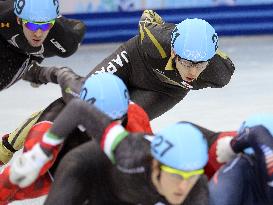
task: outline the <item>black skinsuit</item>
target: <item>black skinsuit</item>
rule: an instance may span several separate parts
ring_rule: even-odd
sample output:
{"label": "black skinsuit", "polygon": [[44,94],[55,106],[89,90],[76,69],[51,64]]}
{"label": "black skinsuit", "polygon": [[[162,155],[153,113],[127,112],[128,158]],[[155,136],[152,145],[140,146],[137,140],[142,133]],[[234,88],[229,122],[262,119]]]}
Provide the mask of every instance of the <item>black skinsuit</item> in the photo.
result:
{"label": "black skinsuit", "polygon": [[[113,164],[102,151],[98,143],[101,143],[106,128],[110,125],[112,120],[94,107],[85,102],[78,99],[73,99],[70,102],[55,120],[50,132],[62,138],[70,138],[70,132],[79,124],[83,125],[86,129],[87,134],[94,136],[95,140],[83,144],[74,149],[66,155],[61,162],[55,175],[55,179],[45,205],[73,205],[75,204],[80,205],[84,203],[89,204],[103,205],[112,204],[132,204],[153,205],[160,202],[164,204],[169,204],[156,190],[151,181],[151,163],[152,157],[150,153],[150,142],[145,138],[145,134],[141,133],[132,134],[124,130],[122,131],[126,136],[116,147],[113,151],[115,160]],[[205,175],[199,179],[199,180],[183,204],[200,205],[208,204],[208,192]],[[71,113],[74,113],[71,121]]]}
{"label": "black skinsuit", "polygon": [[53,27],[50,31],[42,46],[38,47],[34,47],[30,46],[23,32],[22,25],[18,24],[16,16],[13,11],[13,0],[7,0],[5,1],[0,1],[0,91],[11,86],[20,79],[32,60],[42,62],[44,58],[53,57],[51,56],[67,57],[75,53],[78,48],[79,44],[82,40],[85,32],[85,25],[81,21],[70,19],[63,17],[58,17]]}
{"label": "black skinsuit", "polygon": [[[111,72],[123,79],[129,90],[131,100],[142,106],[152,120],[170,109],[184,98],[191,89],[197,90],[209,87],[220,88],[226,85],[230,80],[235,68],[231,60],[222,51],[217,51],[216,55],[211,59],[209,65],[191,85],[182,80],[171,57],[171,34],[175,24],[164,23],[162,19],[154,12],[145,10],[140,20],[139,28],[140,34],[134,37],[122,45],[112,54],[106,58],[89,73],[87,77],[93,74],[101,72]],[[65,102],[68,102],[74,94],[78,94],[81,86],[86,77],[79,76],[66,67],[62,68],[50,67],[52,68],[42,68],[36,65],[36,69],[31,70],[26,74],[25,78],[36,83],[45,83],[49,82],[58,83],[61,85]],[[56,116],[54,105],[60,111],[65,104],[61,99],[51,104],[49,109],[42,111],[43,120],[54,120],[50,116]],[[14,142],[10,145],[16,150],[14,137],[17,133],[10,135],[6,141],[9,143]],[[37,122],[37,117],[28,124],[32,125]],[[8,156],[12,156],[11,149]],[[7,152],[5,147],[2,152]]]}
{"label": "black skinsuit", "polygon": [[[63,57],[67,57],[75,53],[79,45],[83,38],[85,31],[85,25],[80,21],[66,18],[61,16],[57,18],[55,23],[41,47],[31,47],[24,35],[22,25],[17,24],[17,18],[13,11],[13,0],[7,0],[5,1],[0,1],[0,91],[11,86],[22,77],[31,64],[32,59],[42,63],[44,58],[55,56]],[[22,148],[26,136],[31,126],[37,122],[42,113],[42,116],[40,120],[45,119],[50,121],[54,119],[55,115],[63,108],[63,104],[62,100],[58,100],[48,107],[45,112],[41,111],[33,115],[17,129],[6,138],[1,139],[0,144],[0,163],[7,163],[11,158],[14,152]]]}
{"label": "black skinsuit", "polygon": [[168,23],[164,23],[160,16],[150,10],[145,10],[141,18],[139,24],[139,30],[140,34],[134,37],[119,47],[115,52],[105,59],[91,71],[89,75],[101,72],[111,72],[121,77],[129,89],[130,95],[132,100],[143,107],[146,111],[151,119],[158,117],[170,109],[184,98],[191,89],[195,90],[202,89],[207,87],[220,88],[226,85],[230,80],[235,68],[231,60],[222,52],[218,50],[214,57],[210,61],[208,66],[201,74],[198,79],[189,84],[182,80],[175,66],[174,61],[171,57],[171,36],[176,24]]}
{"label": "black skinsuit", "polygon": [[[131,100],[142,106],[152,120],[170,109],[184,98],[191,89],[196,90],[209,87],[216,88],[220,88],[228,84],[234,72],[235,67],[230,59],[223,52],[218,50],[215,55],[210,61],[206,69],[202,72],[198,78],[191,83],[184,82],[175,67],[174,61],[171,57],[171,35],[175,25],[170,23],[163,23],[163,20],[155,12],[145,10],[142,16],[139,25],[140,34],[134,37],[121,45],[117,50],[107,57],[90,72],[87,77],[100,72],[110,72],[120,77],[125,83],[129,90]],[[53,67],[50,69],[39,69],[43,72],[38,71],[35,78],[28,78],[28,80],[40,83],[44,83],[51,82],[58,83],[54,74],[62,69]],[[79,90],[72,87],[69,89],[78,94]],[[76,78],[75,74],[71,74],[72,78]],[[67,73],[67,79],[70,79],[69,73]],[[51,80],[50,78],[44,76],[51,76]],[[30,74],[34,77],[33,73]]]}

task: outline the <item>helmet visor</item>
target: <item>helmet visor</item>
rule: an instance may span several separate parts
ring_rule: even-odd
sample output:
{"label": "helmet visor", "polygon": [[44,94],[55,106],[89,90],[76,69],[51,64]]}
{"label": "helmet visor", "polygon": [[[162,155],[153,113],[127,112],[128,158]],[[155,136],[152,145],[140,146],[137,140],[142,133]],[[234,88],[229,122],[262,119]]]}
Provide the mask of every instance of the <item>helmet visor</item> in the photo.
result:
{"label": "helmet visor", "polygon": [[208,66],[209,62],[210,61],[202,61],[196,62],[181,58],[179,55],[176,55],[176,57],[178,61],[181,65],[184,65],[182,66],[188,68],[195,67],[199,69],[199,70],[203,70]]}
{"label": "helmet visor", "polygon": [[47,22],[37,23],[32,22],[22,19],[23,24],[27,27],[25,28],[27,28],[32,31],[35,32],[40,29],[45,32],[46,31],[47,31],[53,27],[55,23],[55,20],[54,20]]}
{"label": "helmet visor", "polygon": [[192,171],[185,171],[179,170],[163,165],[160,166],[160,167],[163,171],[173,175],[177,175],[182,177],[182,178],[186,180],[193,176],[198,175],[200,175],[204,173],[204,169],[200,169]]}

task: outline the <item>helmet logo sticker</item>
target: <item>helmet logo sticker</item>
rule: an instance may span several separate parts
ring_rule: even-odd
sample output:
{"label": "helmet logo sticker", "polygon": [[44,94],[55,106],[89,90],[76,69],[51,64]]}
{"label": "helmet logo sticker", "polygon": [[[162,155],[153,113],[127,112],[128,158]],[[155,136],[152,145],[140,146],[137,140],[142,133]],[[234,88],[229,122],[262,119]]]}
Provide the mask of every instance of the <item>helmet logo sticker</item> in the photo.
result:
{"label": "helmet logo sticker", "polygon": [[172,46],[174,49],[174,44],[176,40],[180,35],[179,31],[178,33],[178,29],[176,26],[172,34]]}
{"label": "helmet logo sticker", "polygon": [[17,36],[19,36],[19,34],[17,34],[13,36],[12,37],[10,40],[8,40],[9,43],[18,48],[19,48],[19,47],[16,41]]}
{"label": "helmet logo sticker", "polygon": [[218,48],[218,36],[214,33],[212,37],[212,42],[215,43],[215,52]]}
{"label": "helmet logo sticker", "polygon": [[156,136],[158,137],[154,139],[158,142],[156,142],[154,143],[152,148],[153,150],[156,154],[159,153],[160,157],[164,156],[174,145],[169,141],[164,139],[163,136],[159,135],[161,136]]}
{"label": "helmet logo sticker", "polygon": [[6,28],[4,27],[9,28],[10,28],[10,23],[8,22],[3,23],[5,22],[1,22],[0,24],[0,28]]}
{"label": "helmet logo sticker", "polygon": [[86,87],[84,88],[83,89],[80,97],[84,100],[90,104],[94,104],[96,102],[96,98],[94,97],[89,98],[91,99],[86,99],[87,94],[88,92]]}
{"label": "helmet logo sticker", "polygon": [[59,16],[59,1],[57,0],[53,0],[54,7],[55,5],[56,7],[56,12]]}
{"label": "helmet logo sticker", "polygon": [[25,0],[16,0],[16,2],[14,2],[16,11],[18,14],[21,14],[25,5]]}
{"label": "helmet logo sticker", "polygon": [[204,50],[203,52],[201,51],[195,50],[197,51],[188,50],[186,50],[183,52],[185,57],[187,57],[187,59],[191,59],[195,60],[200,61],[200,59],[204,59],[206,56],[207,54]]}
{"label": "helmet logo sticker", "polygon": [[53,38],[49,40],[51,41],[50,42],[58,49],[63,53],[67,52],[66,51],[65,47],[64,49],[63,47],[58,41]]}
{"label": "helmet logo sticker", "polygon": [[87,100],[86,101],[90,104],[94,104],[96,102],[96,98],[93,97]]}

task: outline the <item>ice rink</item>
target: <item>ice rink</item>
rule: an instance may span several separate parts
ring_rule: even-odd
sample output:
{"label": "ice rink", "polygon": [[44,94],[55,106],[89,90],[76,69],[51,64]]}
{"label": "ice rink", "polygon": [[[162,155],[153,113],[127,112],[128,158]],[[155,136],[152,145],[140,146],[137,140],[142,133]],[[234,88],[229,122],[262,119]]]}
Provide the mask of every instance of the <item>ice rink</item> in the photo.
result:
{"label": "ice rink", "polygon": [[[240,37],[224,37],[220,39],[220,49],[226,52],[234,62],[236,70],[229,85],[221,89],[207,89],[196,91],[191,91],[184,100],[171,110],[160,117],[152,121],[153,129],[157,130],[164,126],[177,121],[185,120],[194,122],[214,130],[230,130],[237,129],[242,121],[248,116],[255,113],[273,112],[273,36],[259,36],[247,37],[244,36]],[[55,99],[61,95],[60,90],[57,85],[44,85],[39,88],[32,88],[28,82],[20,82],[0,93],[0,102],[1,106],[0,115],[0,136],[13,130],[25,119],[33,112],[43,108]],[[105,57],[117,48],[118,44],[108,44],[106,45],[100,45],[82,46],[76,54],[67,59],[53,58],[47,60],[42,64],[49,65],[65,65],[71,67],[78,73],[85,75],[98,63]],[[40,204],[35,202],[27,203],[11,203],[14,204]]]}

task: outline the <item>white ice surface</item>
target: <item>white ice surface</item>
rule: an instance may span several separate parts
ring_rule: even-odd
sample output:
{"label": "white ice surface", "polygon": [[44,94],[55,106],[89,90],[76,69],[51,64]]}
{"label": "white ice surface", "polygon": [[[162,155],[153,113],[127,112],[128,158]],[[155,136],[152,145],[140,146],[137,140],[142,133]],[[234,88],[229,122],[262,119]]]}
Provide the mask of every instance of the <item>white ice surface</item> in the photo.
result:
{"label": "white ice surface", "polygon": [[[185,120],[194,122],[214,130],[230,130],[237,129],[242,121],[248,116],[252,114],[264,112],[273,112],[273,36],[261,36],[247,37],[244,36],[240,37],[220,38],[220,48],[228,54],[236,66],[236,70],[229,85],[221,89],[205,89],[197,91],[191,91],[185,99],[171,110],[160,117],[152,121],[152,125],[155,130],[177,121]],[[55,99],[60,96],[60,89],[55,85],[50,85],[42,86],[37,89],[33,88],[26,82],[21,82],[0,93],[0,136],[15,129],[18,125],[32,113],[46,106]],[[119,44],[107,44],[101,45],[82,46],[76,54],[71,57],[64,59],[54,57],[46,60],[43,65],[65,65],[71,67],[78,73],[84,75],[88,73],[90,69],[117,48]],[[32,201],[27,203],[11,203],[19,205],[40,204]]]}

